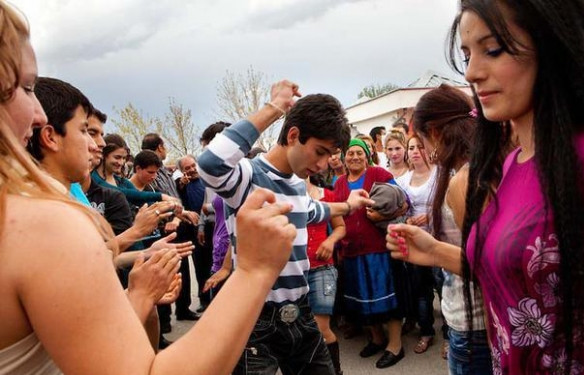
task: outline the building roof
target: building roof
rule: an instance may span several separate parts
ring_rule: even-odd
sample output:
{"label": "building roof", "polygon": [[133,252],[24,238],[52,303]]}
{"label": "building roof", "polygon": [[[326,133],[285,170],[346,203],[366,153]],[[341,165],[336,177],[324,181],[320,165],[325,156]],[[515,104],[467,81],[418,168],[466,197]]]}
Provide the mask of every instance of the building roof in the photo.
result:
{"label": "building roof", "polygon": [[469,84],[459,81],[458,81],[444,75],[431,70],[428,70],[419,78],[405,87],[412,88],[434,88],[439,86],[444,83],[453,86],[466,86]]}

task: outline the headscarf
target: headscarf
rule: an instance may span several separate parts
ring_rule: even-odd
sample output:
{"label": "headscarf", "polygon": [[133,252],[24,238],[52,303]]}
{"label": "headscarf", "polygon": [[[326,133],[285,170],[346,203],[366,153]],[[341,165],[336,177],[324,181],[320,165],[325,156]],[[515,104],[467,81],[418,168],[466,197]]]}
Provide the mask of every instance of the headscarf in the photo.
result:
{"label": "headscarf", "polygon": [[369,165],[373,165],[369,148],[366,143],[362,140],[357,138],[353,138],[349,143],[348,148],[346,149],[348,149],[354,146],[358,146],[362,148],[364,151],[366,155],[367,159]]}

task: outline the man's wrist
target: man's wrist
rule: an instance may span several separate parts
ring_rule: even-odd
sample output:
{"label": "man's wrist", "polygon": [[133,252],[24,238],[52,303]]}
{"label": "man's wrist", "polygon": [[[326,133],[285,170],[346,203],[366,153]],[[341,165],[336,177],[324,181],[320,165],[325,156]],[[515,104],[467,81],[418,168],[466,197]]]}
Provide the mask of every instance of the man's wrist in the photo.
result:
{"label": "man's wrist", "polygon": [[343,202],[346,204],[347,208],[347,213],[346,211],[345,216],[350,214],[352,210],[352,208],[351,204],[347,201]]}

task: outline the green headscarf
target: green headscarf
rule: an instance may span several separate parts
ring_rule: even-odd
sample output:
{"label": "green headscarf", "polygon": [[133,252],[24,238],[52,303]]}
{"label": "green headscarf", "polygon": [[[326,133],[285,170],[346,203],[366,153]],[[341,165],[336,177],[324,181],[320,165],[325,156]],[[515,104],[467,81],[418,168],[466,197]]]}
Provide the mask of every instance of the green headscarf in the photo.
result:
{"label": "green headscarf", "polygon": [[367,159],[369,165],[373,165],[372,159],[371,158],[370,151],[366,143],[362,140],[357,138],[353,138],[349,143],[347,150],[353,146],[357,146],[361,147],[364,151],[366,155]]}

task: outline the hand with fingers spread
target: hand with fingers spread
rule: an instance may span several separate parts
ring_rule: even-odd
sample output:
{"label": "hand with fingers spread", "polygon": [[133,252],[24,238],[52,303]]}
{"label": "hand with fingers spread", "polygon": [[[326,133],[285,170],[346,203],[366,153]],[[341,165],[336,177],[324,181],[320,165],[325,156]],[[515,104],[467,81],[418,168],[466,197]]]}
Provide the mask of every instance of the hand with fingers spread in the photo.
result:
{"label": "hand with fingers spread", "polygon": [[435,266],[435,248],[439,242],[427,232],[416,226],[404,224],[388,225],[388,231],[386,237],[386,246],[391,252],[391,256],[396,259],[403,260],[415,264],[425,266]]}
{"label": "hand with fingers spread", "polygon": [[249,195],[239,210],[236,220],[237,236],[237,256],[238,264],[236,270],[243,271],[253,275],[266,275],[274,281],[288,260],[292,249],[292,245],[296,235],[296,228],[288,220],[285,214],[292,210],[291,204],[282,204],[275,201],[275,194],[267,189],[258,189]]}
{"label": "hand with fingers spread", "polygon": [[151,256],[154,253],[163,249],[170,249],[176,251],[178,255],[182,258],[191,255],[195,247],[194,246],[191,241],[184,242],[180,243],[171,243],[177,238],[177,234],[178,233],[174,232],[156,241],[144,252],[147,258]]}

